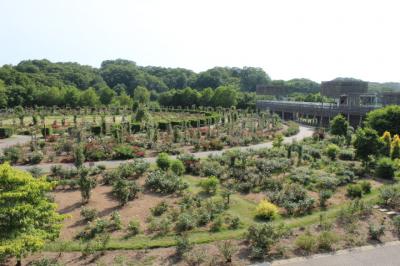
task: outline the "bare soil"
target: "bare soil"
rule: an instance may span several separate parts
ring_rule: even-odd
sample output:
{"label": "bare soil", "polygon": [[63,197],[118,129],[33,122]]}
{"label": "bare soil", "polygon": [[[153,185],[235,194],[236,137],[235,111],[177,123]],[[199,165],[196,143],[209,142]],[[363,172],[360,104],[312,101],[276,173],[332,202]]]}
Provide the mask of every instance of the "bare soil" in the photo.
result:
{"label": "bare soil", "polygon": [[[146,230],[146,219],[151,213],[150,209],[152,208],[162,201],[172,204],[178,199],[173,196],[163,196],[152,193],[139,193],[138,198],[133,201],[128,202],[126,205],[121,207],[118,202],[112,196],[112,186],[107,186],[99,185],[93,189],[89,203],[82,205],[80,190],[58,190],[53,194],[55,201],[58,204],[59,212],[71,216],[65,220],[60,236],[61,240],[71,240],[84,228],[87,223],[83,220],[80,214],[82,207],[95,208],[98,212],[98,218],[105,218],[115,211],[120,213],[124,228],[132,219],[137,219],[141,224],[141,228]],[[120,236],[124,234],[123,230],[112,233],[112,237]],[[142,183],[144,181],[139,179],[138,183]]]}

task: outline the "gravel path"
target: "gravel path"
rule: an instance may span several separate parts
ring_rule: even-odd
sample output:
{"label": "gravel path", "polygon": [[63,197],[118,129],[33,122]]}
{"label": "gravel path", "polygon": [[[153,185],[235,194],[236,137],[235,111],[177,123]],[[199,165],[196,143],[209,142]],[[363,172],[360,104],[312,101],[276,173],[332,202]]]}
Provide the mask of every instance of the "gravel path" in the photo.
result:
{"label": "gravel path", "polygon": [[20,135],[15,135],[11,137],[4,139],[0,139],[0,154],[2,154],[4,149],[9,147],[12,146],[19,144],[23,145],[30,142],[31,138],[30,136]]}
{"label": "gravel path", "polygon": [[[225,152],[229,150],[239,150],[243,151],[248,150],[255,150],[272,147],[272,142],[268,142],[244,147],[240,147],[230,148],[219,151],[208,151],[202,152],[192,153],[195,157],[200,158],[205,158],[209,156],[216,155],[220,155]],[[314,128],[300,125],[299,129],[300,129],[299,133],[294,136],[289,137],[285,137],[284,143],[290,143],[294,140],[301,140],[307,137],[312,136]],[[75,166],[71,163],[41,163],[43,164],[33,165],[16,166],[16,168],[27,170],[33,167],[37,167],[41,168],[43,172],[50,172],[51,167],[55,165],[60,165],[67,168],[69,167],[71,168]],[[118,167],[121,164],[131,161],[132,160],[113,160],[111,161],[102,161],[87,163],[85,163],[85,166],[91,166],[104,165],[105,167],[110,169]],[[148,157],[143,159],[151,163],[156,162],[156,157]],[[174,158],[177,156],[170,156]]]}
{"label": "gravel path", "polygon": [[396,266],[400,265],[400,244],[399,240],[394,242],[390,242],[382,245],[374,246],[367,246],[346,250],[342,250],[332,254],[325,254],[308,257],[300,257],[287,260],[277,261],[270,263],[266,262],[258,264],[254,264],[253,266],[305,266]]}

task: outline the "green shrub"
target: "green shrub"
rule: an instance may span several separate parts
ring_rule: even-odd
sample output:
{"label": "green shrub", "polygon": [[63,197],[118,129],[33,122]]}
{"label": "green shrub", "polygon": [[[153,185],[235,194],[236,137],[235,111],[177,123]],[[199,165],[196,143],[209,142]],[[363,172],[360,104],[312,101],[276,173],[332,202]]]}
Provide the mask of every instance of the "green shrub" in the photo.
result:
{"label": "green shrub", "polygon": [[131,235],[136,235],[140,233],[140,225],[139,221],[136,220],[136,219],[134,219],[132,220],[128,223],[127,229],[128,231]]}
{"label": "green shrub", "polygon": [[240,218],[237,216],[232,217],[229,221],[229,229],[230,229],[234,230],[239,228],[241,224]]}
{"label": "green shrub", "polygon": [[274,203],[285,208],[286,212],[290,215],[303,215],[310,212],[314,206],[315,199],[309,196],[306,189],[300,185],[296,183],[291,183],[283,186],[281,190],[268,193],[270,200]]}
{"label": "green shrub", "polygon": [[171,160],[168,154],[164,153],[159,153],[156,162],[158,167],[163,170],[168,170],[171,164]]}
{"label": "green shrub", "polygon": [[193,215],[189,214],[190,213],[183,212],[178,216],[177,221],[175,227],[175,229],[178,233],[181,232],[187,231],[193,229],[195,226],[195,221]]}
{"label": "green shrub", "polygon": [[185,172],[185,167],[182,161],[180,160],[172,160],[171,165],[170,163],[170,167],[173,172],[179,176],[183,175]]}
{"label": "green shrub", "polygon": [[318,149],[310,148],[307,151],[307,153],[313,157],[315,159],[320,159],[321,157],[321,153]]}
{"label": "green shrub", "polygon": [[349,125],[349,122],[343,117],[344,116],[340,114],[336,116],[330,121],[330,131],[332,135],[343,136],[345,136],[347,133]]}
{"label": "green shrub", "polygon": [[375,240],[380,241],[380,237],[384,235],[384,232],[385,228],[383,224],[378,225],[370,224],[369,225],[368,229],[369,237],[373,240]]}
{"label": "green shrub", "polygon": [[197,222],[196,220],[196,222],[198,226],[204,226],[208,224],[211,220],[212,219],[211,215],[208,211],[207,209],[203,208],[199,208],[196,213]]}
{"label": "green shrub", "polygon": [[339,159],[346,161],[350,161],[354,159],[354,152],[350,150],[341,150],[339,153]]}
{"label": "green shrub", "polygon": [[102,132],[102,127],[100,126],[92,126],[90,129],[91,133],[95,135],[100,135]]}
{"label": "green shrub", "polygon": [[27,171],[32,174],[33,177],[37,178],[43,176],[43,170],[41,168],[34,166],[30,168]]}
{"label": "green shrub", "polygon": [[109,155],[106,151],[104,147],[99,145],[95,145],[87,144],[84,149],[84,155],[87,160],[92,161],[97,161],[109,159]]}
{"label": "green shrub", "polygon": [[284,138],[282,134],[280,133],[279,133],[275,135],[272,145],[274,146],[272,147],[281,147],[284,140]]}
{"label": "green shrub", "polygon": [[337,178],[339,182],[338,185],[344,185],[353,182],[356,177],[356,175],[353,171],[349,170],[341,170],[337,172],[336,173],[336,178]]}
{"label": "green shrub", "polygon": [[342,208],[340,210],[337,216],[337,221],[343,225],[350,224],[362,218],[366,218],[367,216],[371,214],[371,209],[372,211],[371,205],[362,200],[357,199],[352,201],[351,201],[349,205]]}
{"label": "green shrub", "polygon": [[48,137],[51,133],[52,135],[52,129],[48,127],[43,127],[45,128],[41,128],[41,133],[42,135]]}
{"label": "green shrub", "polygon": [[156,207],[151,208],[151,213],[155,216],[160,216],[168,210],[168,205],[165,201],[161,201],[160,203],[155,206]]}
{"label": "green shrub", "polygon": [[212,195],[213,195],[216,193],[219,182],[218,178],[214,176],[211,176],[207,178],[200,181],[199,185],[201,186],[205,193]]}
{"label": "green shrub", "polygon": [[89,240],[94,238],[100,234],[104,234],[109,226],[109,222],[107,220],[99,218],[96,218],[93,222],[88,224],[83,231],[78,234],[78,238]]}
{"label": "green shrub", "polygon": [[96,218],[97,218],[98,213],[96,209],[95,208],[91,208],[83,207],[80,212],[80,215],[87,221],[92,221]]}
{"label": "green shrub", "polygon": [[237,250],[237,246],[230,240],[224,240],[226,241],[222,241],[219,245],[218,243],[218,249],[219,251],[222,255],[224,257],[225,263],[229,264],[232,262],[232,258],[234,254]]}
{"label": "green shrub", "polygon": [[383,186],[379,191],[380,193],[379,198],[381,203],[387,206],[394,208],[398,208],[399,205],[400,207],[400,186],[398,185],[391,185],[389,186]]}
{"label": "green shrub", "polygon": [[188,187],[188,186],[185,182],[184,183],[180,177],[173,173],[166,173],[159,170],[158,170],[151,172],[148,176],[145,182],[145,184],[146,188],[152,191],[163,194],[169,194],[182,191]]}
{"label": "green shrub", "polygon": [[286,124],[288,124],[288,127],[284,133],[285,136],[287,137],[295,135],[299,133],[300,129],[299,130],[299,125],[296,123],[292,121],[290,121]]}
{"label": "green shrub", "polygon": [[335,236],[335,233],[328,231],[322,231],[324,232],[320,233],[317,239],[317,244],[319,249],[329,251],[333,250],[333,245],[337,243],[339,239],[338,238],[336,234]]}
{"label": "green shrub", "polygon": [[57,258],[42,258],[37,260],[36,260],[29,263],[30,266],[61,266],[64,264],[59,263],[57,260]]}
{"label": "green shrub", "polygon": [[178,258],[182,258],[184,254],[190,251],[193,247],[188,238],[186,234],[179,236],[176,237],[176,254]]}
{"label": "green shrub", "polygon": [[376,177],[384,179],[392,180],[394,178],[395,170],[396,170],[395,166],[393,162],[390,158],[384,157],[386,158],[381,158],[377,163],[376,167],[375,172]]}
{"label": "green shrub", "polygon": [[335,190],[339,182],[338,181],[335,177],[327,175],[317,178],[317,181],[315,185],[319,190]]}
{"label": "green shrub", "polygon": [[212,150],[222,150],[224,147],[224,143],[218,139],[212,139],[209,143],[209,149]]}
{"label": "green shrub", "polygon": [[201,206],[207,211],[211,218],[212,219],[213,219],[223,212],[225,209],[225,205],[222,199],[208,198],[210,199],[208,199],[201,201]]}
{"label": "green shrub", "polygon": [[214,219],[215,220],[211,223],[210,230],[212,232],[217,232],[221,231],[223,224],[223,220],[221,216],[218,216],[218,217]]}
{"label": "green shrub", "polygon": [[139,123],[135,123],[135,122],[131,124],[131,130],[133,134],[139,132],[141,129],[141,124]]}
{"label": "green shrub", "polygon": [[220,163],[216,161],[206,160],[202,160],[200,163],[200,169],[199,169],[201,177],[202,176],[212,176],[221,177],[225,169]]}
{"label": "green shrub", "polygon": [[135,159],[131,162],[121,164],[115,169],[104,174],[103,179],[104,184],[108,185],[111,184],[119,179],[125,179],[132,178],[136,179],[144,173],[146,172],[149,167],[149,163],[145,161],[142,159]]}
{"label": "green shrub", "polygon": [[78,144],[74,149],[74,165],[78,168],[82,167],[83,163],[84,165],[85,159],[84,150],[82,145],[80,144]]}
{"label": "green shrub", "polygon": [[122,222],[120,213],[117,211],[113,211],[115,212],[112,212],[110,220],[110,227],[114,230],[118,230],[122,229]]}
{"label": "green shrub", "polygon": [[296,247],[308,253],[312,252],[316,248],[317,244],[317,239],[312,235],[308,232],[306,233],[301,235],[296,238],[295,243]]}
{"label": "green shrub", "polygon": [[358,183],[360,184],[360,185],[364,194],[369,194],[371,191],[371,187],[372,189],[371,183],[365,180],[362,181]]}
{"label": "green shrub", "polygon": [[97,183],[97,181],[95,177],[90,176],[90,169],[84,167],[80,167],[78,171],[79,177],[79,187],[81,194],[83,202],[86,203],[88,202],[91,196],[91,190],[96,187]]}
{"label": "green shrub", "polygon": [[163,217],[159,219],[152,219],[149,223],[148,230],[151,232],[156,232],[158,236],[159,235],[166,235],[171,229],[171,220],[167,217]]}
{"label": "green shrub", "polygon": [[400,215],[398,215],[394,217],[392,222],[395,229],[398,235],[399,233],[400,235]]}
{"label": "green shrub", "polygon": [[280,238],[284,236],[287,232],[286,228],[282,225],[274,225],[271,223],[264,223],[260,224],[254,224],[249,227],[246,236],[246,238],[249,242],[251,252],[251,256],[255,258],[261,258],[267,253],[268,253],[271,247],[274,243],[278,242]]}
{"label": "green shrub", "polygon": [[190,154],[185,153],[178,156],[178,159],[182,161],[185,167],[185,171],[188,173],[195,174],[193,175],[198,175],[199,171],[199,165],[200,159],[199,159]]}
{"label": "green shrub", "polygon": [[327,202],[330,197],[331,199],[332,194],[333,194],[331,190],[328,190],[324,189],[319,191],[319,200],[320,206],[321,208],[325,208],[326,206],[326,202]]}
{"label": "green shrub", "polygon": [[351,198],[361,198],[363,194],[363,190],[360,184],[349,184],[347,187],[347,196]]}
{"label": "green shrub", "polygon": [[4,156],[3,157],[4,161],[8,161],[13,164],[17,163],[22,157],[22,151],[21,147],[17,146],[12,146],[14,147],[9,147],[4,149],[3,152]]}
{"label": "green shrub", "polygon": [[119,144],[113,148],[113,153],[114,151],[113,158],[116,159],[123,160],[135,158],[136,156],[132,147],[128,145],[123,144]]}
{"label": "green shrub", "polygon": [[11,128],[2,127],[1,129],[0,127],[0,139],[8,138],[12,136],[13,134],[13,129]]}
{"label": "green shrub", "polygon": [[38,151],[35,151],[31,153],[28,156],[28,160],[30,164],[38,164],[42,161],[44,157],[42,152]]}
{"label": "green shrub", "polygon": [[141,191],[140,187],[137,185],[135,181],[119,179],[113,185],[112,193],[116,199],[120,202],[121,205],[124,205],[130,201],[136,198],[138,193]]}
{"label": "green shrub", "polygon": [[327,148],[326,149],[326,153],[328,157],[332,160],[335,160],[337,156],[338,152],[339,154],[340,148],[335,144],[329,144]]}

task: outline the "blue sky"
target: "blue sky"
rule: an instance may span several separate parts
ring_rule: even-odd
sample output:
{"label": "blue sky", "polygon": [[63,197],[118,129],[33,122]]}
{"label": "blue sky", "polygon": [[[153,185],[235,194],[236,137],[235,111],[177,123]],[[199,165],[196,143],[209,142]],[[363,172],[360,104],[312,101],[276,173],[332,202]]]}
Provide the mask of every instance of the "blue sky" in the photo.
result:
{"label": "blue sky", "polygon": [[252,0],[57,0],[0,0],[0,64],[17,64],[20,60],[46,58],[53,61],[73,61],[98,67],[103,60],[119,58],[130,59],[141,65],[152,65],[170,67],[183,67],[199,71],[216,66],[251,66],[262,67],[273,79],[308,78],[318,81],[350,76],[372,81],[400,81],[400,36],[399,32],[400,20],[400,5],[394,0]]}

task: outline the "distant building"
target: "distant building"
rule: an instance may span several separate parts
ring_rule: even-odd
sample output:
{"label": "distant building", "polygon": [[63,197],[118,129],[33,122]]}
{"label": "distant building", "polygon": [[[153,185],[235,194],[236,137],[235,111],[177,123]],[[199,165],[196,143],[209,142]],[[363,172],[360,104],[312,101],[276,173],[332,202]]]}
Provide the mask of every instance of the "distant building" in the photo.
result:
{"label": "distant building", "polygon": [[380,101],[383,106],[390,105],[400,105],[400,92],[386,92],[381,94]]}
{"label": "distant building", "polygon": [[257,85],[256,88],[256,94],[259,95],[266,95],[281,96],[285,96],[291,93],[291,89],[289,87],[282,85]]}
{"label": "distant building", "polygon": [[329,97],[334,98],[338,106],[375,106],[377,103],[377,93],[368,93],[368,82],[361,81],[355,80],[332,80],[332,81],[321,82],[321,95]]}
{"label": "distant building", "polygon": [[[341,114],[345,116],[352,126],[356,127],[362,124],[362,122],[367,113],[378,108],[383,105],[392,104],[400,104],[400,93],[385,93],[381,95],[368,92],[368,82],[356,80],[338,79],[321,83],[321,95],[334,99],[335,103],[321,103],[299,102],[282,101],[262,100],[258,100],[256,104],[259,109],[264,110],[268,110],[281,116],[283,119],[296,120],[320,126],[328,126],[331,119],[336,115]],[[288,93],[284,86],[257,86],[257,94],[262,95],[273,95],[280,96]]]}

